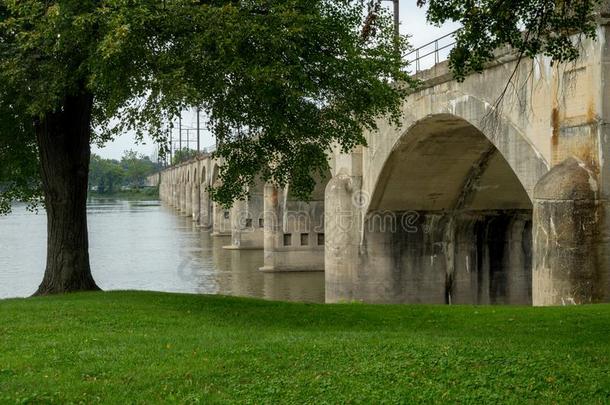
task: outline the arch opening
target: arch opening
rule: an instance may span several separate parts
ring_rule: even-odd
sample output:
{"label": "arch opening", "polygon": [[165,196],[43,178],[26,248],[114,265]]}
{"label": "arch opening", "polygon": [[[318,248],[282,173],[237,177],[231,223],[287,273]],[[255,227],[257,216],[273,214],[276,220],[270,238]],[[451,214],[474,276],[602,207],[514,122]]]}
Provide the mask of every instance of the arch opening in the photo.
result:
{"label": "arch opening", "polygon": [[376,268],[376,277],[382,277],[383,291],[377,291],[380,299],[395,302],[466,304],[531,304],[532,236],[532,203],[521,182],[503,155],[482,132],[466,121],[456,116],[443,114],[425,118],[409,129],[398,142],[384,165],[370,202],[364,225],[364,267]]}

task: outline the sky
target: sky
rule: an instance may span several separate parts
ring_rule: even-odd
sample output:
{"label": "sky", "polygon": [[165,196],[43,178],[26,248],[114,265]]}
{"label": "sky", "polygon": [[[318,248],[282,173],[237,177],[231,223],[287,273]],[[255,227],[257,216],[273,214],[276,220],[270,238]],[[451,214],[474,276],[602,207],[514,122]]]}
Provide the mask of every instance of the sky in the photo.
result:
{"label": "sky", "polygon": [[[425,9],[418,8],[415,0],[400,0],[400,32],[404,35],[410,35],[410,42],[413,48],[417,48],[457,29],[457,24],[446,24],[441,27],[436,27],[427,23],[425,16]],[[149,138],[145,138],[143,143],[136,144],[132,134],[127,133],[108,143],[102,149],[96,146],[92,147],[92,152],[105,158],[120,159],[125,150],[134,150],[148,156],[156,156],[157,147]],[[201,148],[215,144],[212,134],[205,130],[205,116],[201,113]],[[182,115],[182,122],[183,128],[196,128],[196,112],[192,110],[185,110]],[[421,60],[421,68],[429,67],[435,62],[432,55]],[[191,148],[196,148],[196,143],[192,142],[196,137],[196,132],[191,129],[189,137]],[[447,45],[452,41],[447,37],[444,41],[439,42],[439,46]],[[421,50],[421,55],[435,49],[431,46]],[[175,122],[174,137],[178,138],[178,123]],[[391,1],[384,2],[386,7],[392,7]],[[186,132],[183,132],[183,139],[186,143]],[[446,55],[448,50],[442,53]]]}

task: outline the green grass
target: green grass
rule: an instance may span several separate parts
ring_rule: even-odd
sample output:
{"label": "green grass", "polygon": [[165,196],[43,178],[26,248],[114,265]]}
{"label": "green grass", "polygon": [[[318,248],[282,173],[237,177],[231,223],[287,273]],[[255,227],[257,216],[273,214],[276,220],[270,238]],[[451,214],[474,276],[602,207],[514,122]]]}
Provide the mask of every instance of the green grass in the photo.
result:
{"label": "green grass", "polygon": [[333,403],[478,402],[605,403],[610,402],[610,305],[555,308],[410,306],[334,305],[299,304],[224,297],[134,292],[110,292],[0,301],[0,403],[96,403],[217,402],[264,403]]}

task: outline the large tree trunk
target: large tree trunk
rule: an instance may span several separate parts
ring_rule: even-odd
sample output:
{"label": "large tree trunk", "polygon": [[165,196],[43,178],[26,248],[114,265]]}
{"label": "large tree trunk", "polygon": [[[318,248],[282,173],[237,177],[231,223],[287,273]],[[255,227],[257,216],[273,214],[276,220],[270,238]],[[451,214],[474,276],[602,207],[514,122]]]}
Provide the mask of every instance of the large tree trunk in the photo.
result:
{"label": "large tree trunk", "polygon": [[47,261],[44,277],[35,295],[43,295],[88,290],[100,290],[92,277],[89,260],[86,206],[90,152],[91,121],[93,97],[83,90],[81,95],[66,97],[61,110],[48,114],[35,125],[40,158],[41,172],[47,216]]}

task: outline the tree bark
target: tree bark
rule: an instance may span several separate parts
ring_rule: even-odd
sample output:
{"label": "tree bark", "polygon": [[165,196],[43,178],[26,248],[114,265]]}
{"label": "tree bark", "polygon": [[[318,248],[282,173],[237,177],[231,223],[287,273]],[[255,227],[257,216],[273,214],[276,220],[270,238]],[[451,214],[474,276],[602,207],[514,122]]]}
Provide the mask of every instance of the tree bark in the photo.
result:
{"label": "tree bark", "polygon": [[55,112],[46,114],[43,118],[35,123],[36,134],[40,158],[41,174],[47,217],[47,259],[45,272],[42,282],[34,295],[44,295],[87,290],[99,290],[91,274],[89,258],[86,206],[90,155],[91,124],[93,96],[82,89],[79,95],[66,97],[61,109]]}

